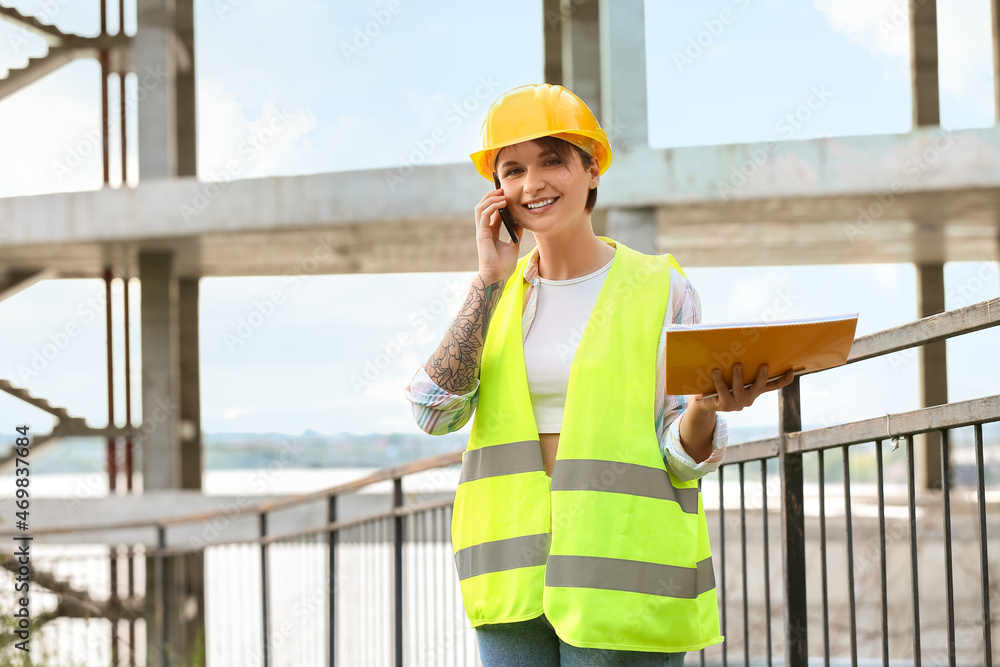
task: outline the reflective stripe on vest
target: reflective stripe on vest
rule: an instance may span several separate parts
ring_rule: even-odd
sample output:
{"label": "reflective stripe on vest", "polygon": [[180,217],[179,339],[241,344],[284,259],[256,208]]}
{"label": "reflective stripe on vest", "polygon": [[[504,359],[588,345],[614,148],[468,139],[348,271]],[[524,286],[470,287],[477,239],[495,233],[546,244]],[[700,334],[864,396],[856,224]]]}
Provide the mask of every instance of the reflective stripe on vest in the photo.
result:
{"label": "reflective stripe on vest", "polygon": [[490,477],[527,472],[544,471],[544,466],[541,454],[540,441],[536,439],[490,446],[468,451],[464,455],[459,484]]}
{"label": "reflective stripe on vest", "polygon": [[600,557],[550,555],[547,562],[545,584],[554,587],[581,587],[623,591],[678,598],[693,599],[715,588],[715,580],[711,557],[698,562],[694,569],[661,564]]}
{"label": "reflective stripe on vest", "polygon": [[570,459],[561,460],[553,472],[552,491],[588,490],[635,495],[672,501],[678,504],[683,512],[698,515],[698,496],[699,492],[697,488],[674,488],[666,471],[659,469],[616,461]]}
{"label": "reflective stripe on vest", "polygon": [[543,533],[487,542],[462,549],[454,554],[460,580],[493,572],[545,565],[549,553],[551,533]]}

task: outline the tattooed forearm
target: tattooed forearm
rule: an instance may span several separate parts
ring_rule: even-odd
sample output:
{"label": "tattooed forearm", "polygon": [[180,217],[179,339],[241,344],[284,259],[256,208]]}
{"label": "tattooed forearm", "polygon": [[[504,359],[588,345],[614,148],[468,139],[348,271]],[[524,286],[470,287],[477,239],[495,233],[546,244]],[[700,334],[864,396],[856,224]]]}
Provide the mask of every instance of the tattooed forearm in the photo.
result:
{"label": "tattooed forearm", "polygon": [[488,286],[478,274],[473,279],[470,291],[458,314],[452,322],[440,346],[430,358],[426,367],[429,377],[442,388],[454,394],[464,394],[472,389],[479,375],[481,358],[486,334],[490,319],[502,293],[504,281],[496,281]]}

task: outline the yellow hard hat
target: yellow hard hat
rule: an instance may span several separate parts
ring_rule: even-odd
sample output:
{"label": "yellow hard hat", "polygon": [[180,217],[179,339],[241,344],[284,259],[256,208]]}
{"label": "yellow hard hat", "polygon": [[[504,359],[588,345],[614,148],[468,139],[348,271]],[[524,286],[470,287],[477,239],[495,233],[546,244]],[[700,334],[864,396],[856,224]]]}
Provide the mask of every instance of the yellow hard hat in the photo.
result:
{"label": "yellow hard hat", "polygon": [[580,98],[561,85],[542,84],[519,86],[503,94],[491,105],[481,129],[481,150],[470,155],[479,173],[491,182],[496,154],[504,147],[545,136],[555,136],[576,145],[597,158],[601,175],[609,168],[612,156],[609,139],[592,112]]}

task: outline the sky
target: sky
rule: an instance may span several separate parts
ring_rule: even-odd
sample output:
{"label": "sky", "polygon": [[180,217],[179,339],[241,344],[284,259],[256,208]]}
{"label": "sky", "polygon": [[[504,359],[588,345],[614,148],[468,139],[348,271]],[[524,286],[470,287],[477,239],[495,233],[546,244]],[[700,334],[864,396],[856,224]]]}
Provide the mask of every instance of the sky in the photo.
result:
{"label": "sky", "polygon": [[[275,113],[292,114],[294,122],[252,160],[241,165],[240,178],[399,166],[421,141],[439,130],[444,137],[425,158],[428,164],[467,162],[488,105],[504,90],[542,79],[542,16],[540,0],[508,0],[501,10],[481,2],[324,2],[305,0],[201,0],[195,5],[199,177],[208,181]],[[661,147],[904,132],[910,129],[909,39],[904,0],[743,0],[691,3],[649,0],[646,4],[647,79],[650,144]],[[281,277],[207,278],[201,282],[202,419],[205,432],[418,432],[402,389],[438,345],[473,275],[469,273],[308,276],[242,346],[225,342]],[[0,374],[99,426],[107,422],[102,282],[97,280],[45,281],[0,304]],[[915,271],[911,265],[832,265],[828,266],[691,268],[687,272],[701,298],[705,323],[859,313],[859,336],[916,319]],[[99,152],[89,138],[100,124],[98,67],[94,61],[77,61],[0,103],[0,197],[100,188]],[[955,0],[938,4],[942,126],[948,129],[993,126],[989,0]],[[917,358],[910,352],[803,378],[803,419],[810,424],[840,423],[919,407]],[[949,342],[949,396],[952,401],[995,393],[997,331],[968,336]],[[946,264],[949,309],[1000,296],[1000,279],[995,261]],[[70,30],[96,34],[96,0],[4,1]],[[0,70],[45,52],[42,41],[0,22]],[[29,421],[44,433],[52,420],[9,396],[0,395],[0,425]],[[746,411],[726,415],[732,426],[774,425],[777,402],[767,395]],[[807,121],[791,129],[781,120],[820,88],[828,99]],[[116,351],[122,352],[121,282],[115,282]],[[139,420],[139,368],[135,364],[133,408]],[[134,30],[135,15],[126,10],[126,31]],[[131,330],[138,360],[138,321]]]}

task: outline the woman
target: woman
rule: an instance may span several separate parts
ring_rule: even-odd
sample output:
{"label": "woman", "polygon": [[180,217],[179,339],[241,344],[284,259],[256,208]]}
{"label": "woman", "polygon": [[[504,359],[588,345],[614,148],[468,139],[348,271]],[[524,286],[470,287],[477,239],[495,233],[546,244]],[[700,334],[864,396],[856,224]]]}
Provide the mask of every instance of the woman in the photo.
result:
{"label": "woman", "polygon": [[[406,388],[418,422],[430,434],[454,432],[475,414],[455,501],[451,536],[466,611],[477,634],[483,666],[614,665],[681,665],[686,652],[721,642],[707,527],[697,479],[718,467],[726,444],[725,422],[717,413],[749,407],[760,394],[789,384],[792,372],[769,383],[765,366],[746,390],[740,368],[734,369],[732,391],[716,372],[717,396],[665,396],[665,325],[699,321],[699,299],[672,255],[648,256],[594,233],[591,219],[598,182],[612,161],[609,140],[586,105],[565,88],[543,84],[515,88],[494,101],[482,128],[482,149],[471,156],[480,174],[492,181],[496,172],[502,186],[487,193],[475,208],[479,267],[468,296],[439,347]],[[500,241],[500,208],[513,215],[515,236],[530,230],[538,248],[519,260],[519,243]]]}

